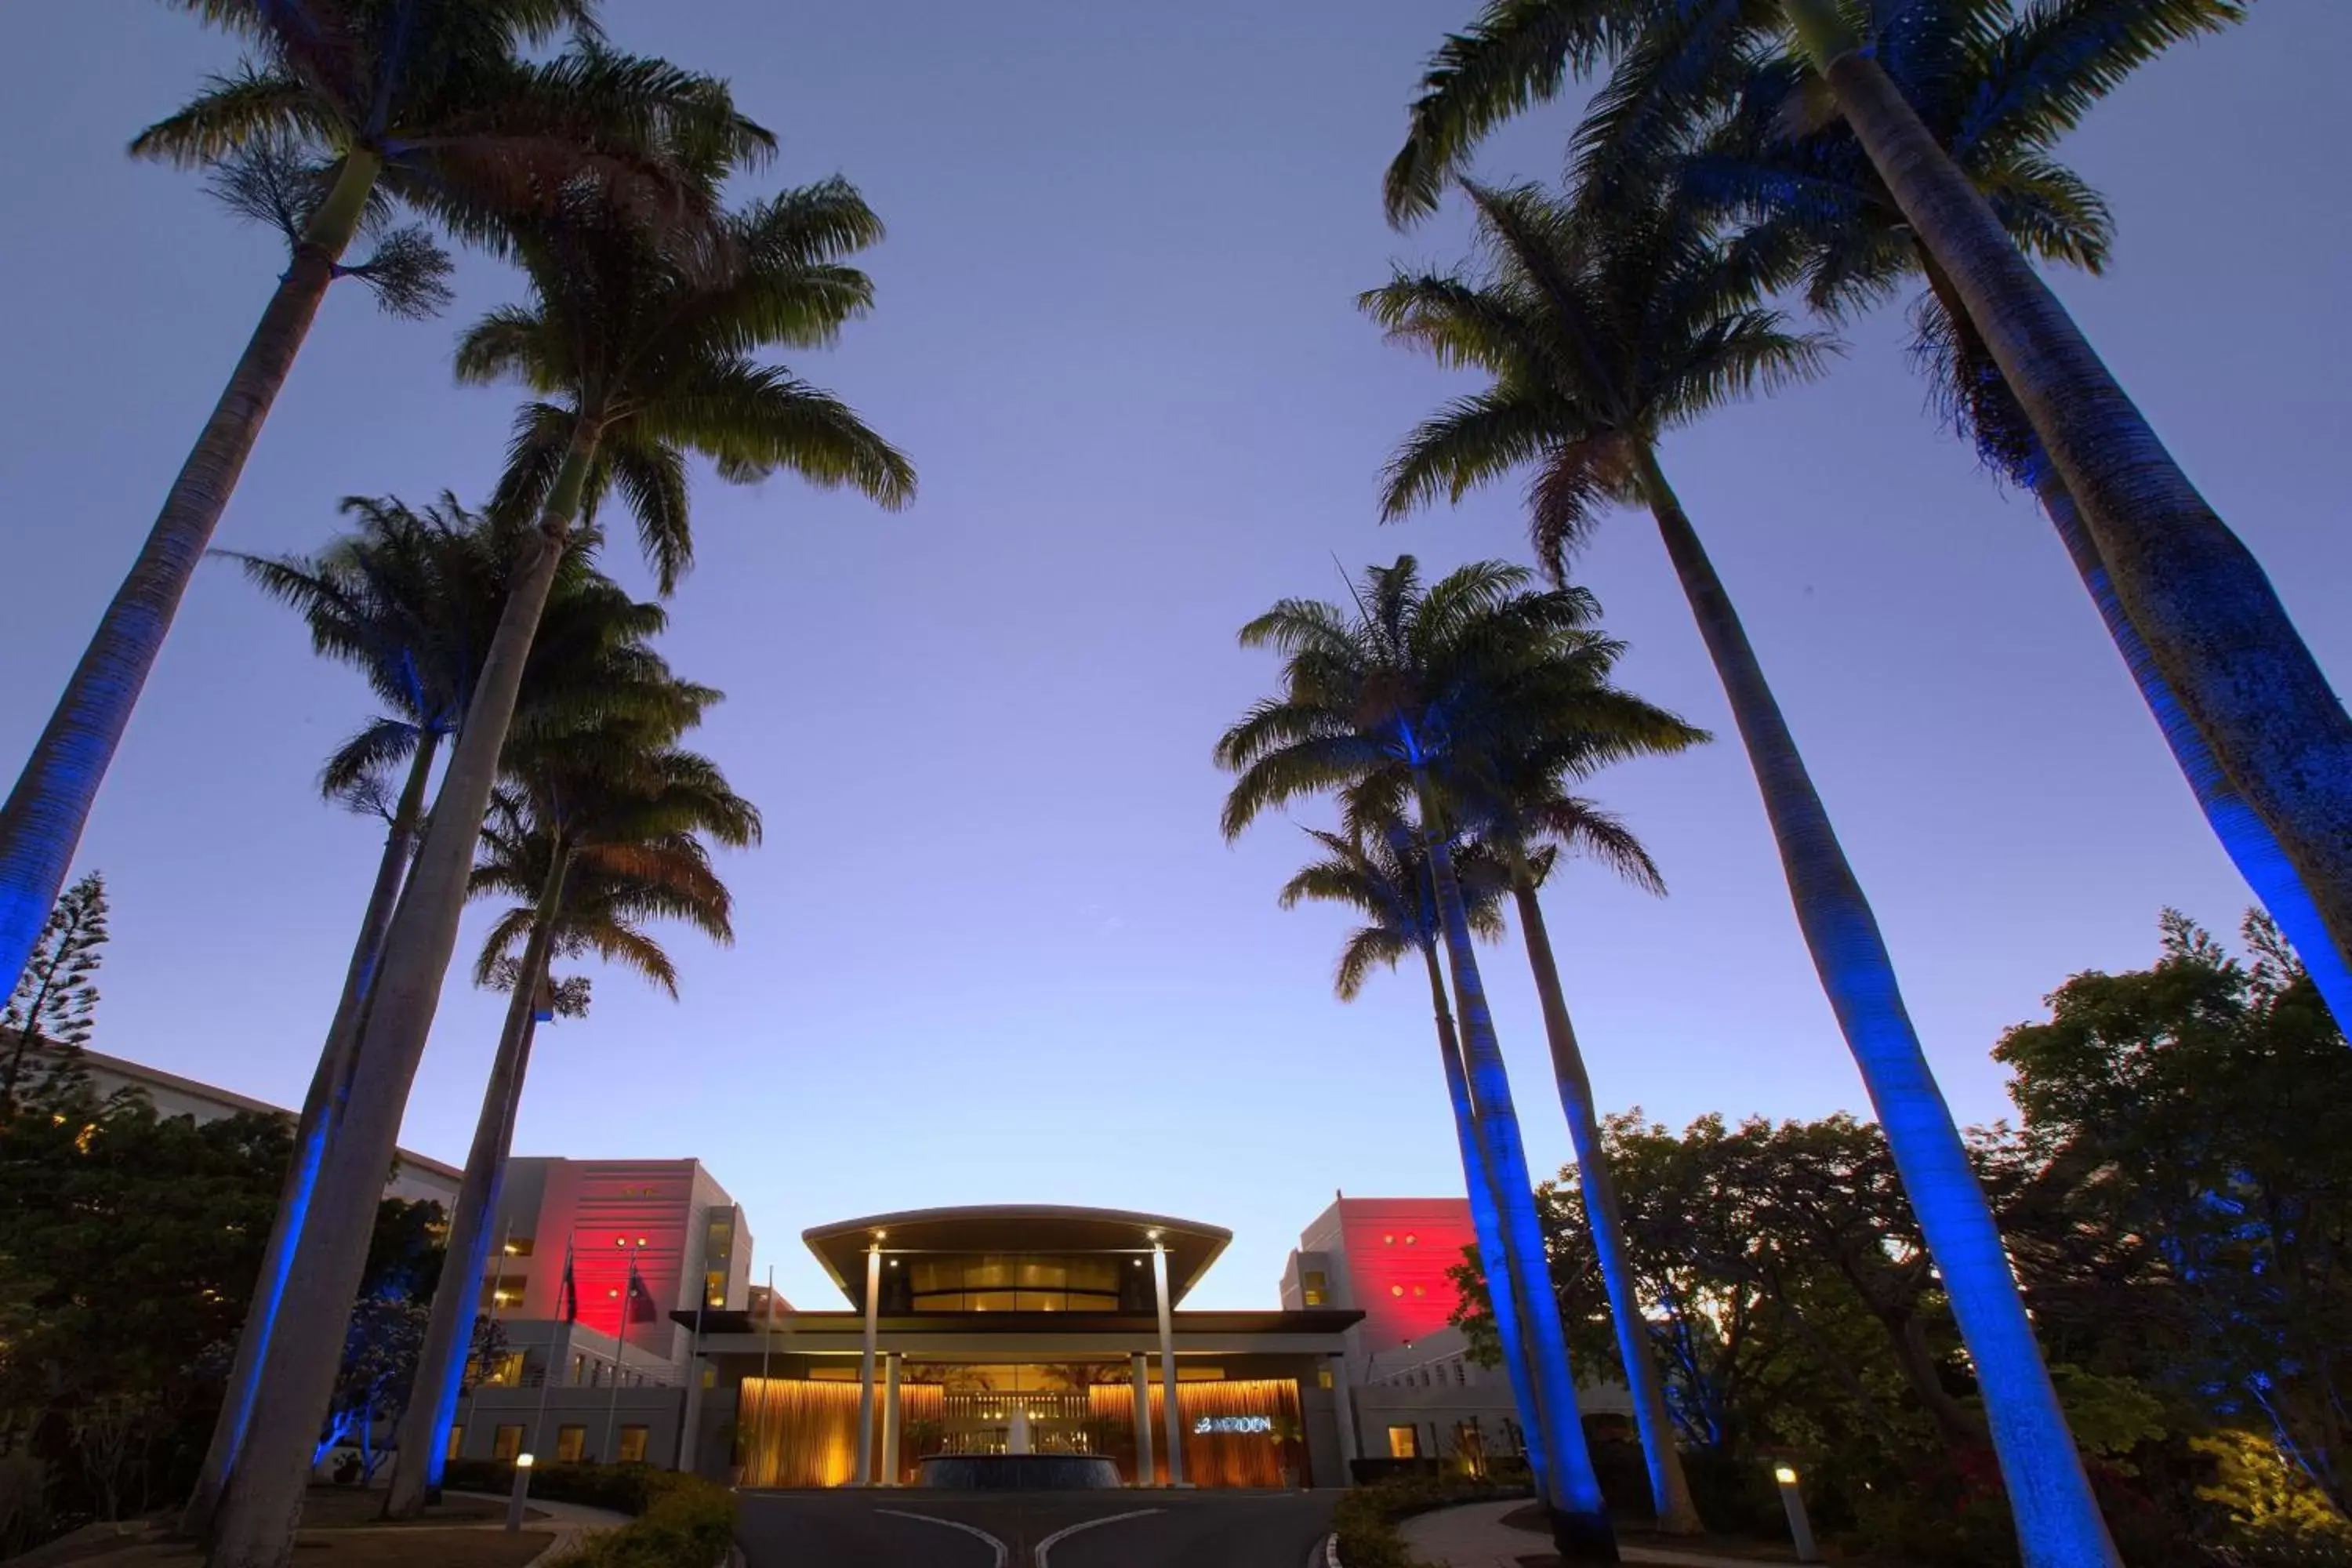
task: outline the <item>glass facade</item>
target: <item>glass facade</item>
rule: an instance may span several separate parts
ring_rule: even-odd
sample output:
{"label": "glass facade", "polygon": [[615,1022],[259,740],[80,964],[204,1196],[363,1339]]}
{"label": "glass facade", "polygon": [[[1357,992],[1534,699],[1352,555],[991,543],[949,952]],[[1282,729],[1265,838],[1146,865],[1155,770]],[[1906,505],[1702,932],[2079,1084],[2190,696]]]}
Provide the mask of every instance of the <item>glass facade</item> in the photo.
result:
{"label": "glass facade", "polygon": [[881,1311],[896,1313],[942,1313],[1004,1311],[1150,1312],[1155,1310],[1151,1274],[1139,1258],[1119,1254],[1058,1255],[1017,1253],[919,1254],[887,1256],[882,1274]]}

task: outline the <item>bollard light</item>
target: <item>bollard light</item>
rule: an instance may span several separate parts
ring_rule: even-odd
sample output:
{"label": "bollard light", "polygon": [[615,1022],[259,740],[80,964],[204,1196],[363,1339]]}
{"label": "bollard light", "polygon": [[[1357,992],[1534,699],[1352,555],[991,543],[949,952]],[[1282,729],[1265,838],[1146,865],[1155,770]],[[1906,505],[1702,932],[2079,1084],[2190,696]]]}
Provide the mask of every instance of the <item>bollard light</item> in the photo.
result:
{"label": "bollard light", "polygon": [[1817,1563],[1822,1561],[1812,1533],[1800,1487],[1798,1473],[1792,1466],[1782,1464],[1775,1466],[1773,1474],[1780,1494],[1795,1549],[1797,1562]]}
{"label": "bollard light", "polygon": [[514,1479],[510,1492],[504,1529],[509,1533],[520,1531],[524,1515],[533,1458],[528,1451],[516,1455]]}

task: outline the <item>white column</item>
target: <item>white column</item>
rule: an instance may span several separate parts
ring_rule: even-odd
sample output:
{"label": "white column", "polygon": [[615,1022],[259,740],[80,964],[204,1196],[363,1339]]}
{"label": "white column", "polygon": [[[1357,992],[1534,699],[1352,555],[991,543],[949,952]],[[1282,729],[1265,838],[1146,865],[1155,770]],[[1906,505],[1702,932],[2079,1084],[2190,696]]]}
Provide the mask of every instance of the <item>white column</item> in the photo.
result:
{"label": "white column", "polygon": [[879,1237],[868,1247],[865,1298],[865,1320],[861,1365],[858,1436],[852,1484],[862,1487],[872,1484],[872,1453],[875,1426],[875,1380],[881,1262]]}
{"label": "white column", "polygon": [[893,1487],[899,1485],[901,1480],[899,1458],[900,1431],[900,1389],[903,1353],[894,1351],[887,1352],[882,1429],[880,1485]]}
{"label": "white column", "polygon": [[1164,1394],[1164,1428],[1167,1446],[1167,1464],[1170,1486],[1181,1488],[1187,1485],[1183,1476],[1181,1420],[1178,1395],[1178,1376],[1173,1347],[1172,1321],[1167,1247],[1154,1237],[1154,1274]]}
{"label": "white column", "polygon": [[1341,1486],[1353,1486],[1352,1462],[1360,1457],[1360,1442],[1353,1414],[1348,1357],[1343,1353],[1330,1356],[1328,1362],[1331,1372],[1334,1411],[1339,1429],[1341,1459],[1346,1470],[1340,1481]]}
{"label": "white column", "polygon": [[1150,1372],[1148,1352],[1138,1351],[1131,1357],[1137,1454],[1135,1486],[1151,1487],[1155,1480],[1154,1447],[1150,1412]]}

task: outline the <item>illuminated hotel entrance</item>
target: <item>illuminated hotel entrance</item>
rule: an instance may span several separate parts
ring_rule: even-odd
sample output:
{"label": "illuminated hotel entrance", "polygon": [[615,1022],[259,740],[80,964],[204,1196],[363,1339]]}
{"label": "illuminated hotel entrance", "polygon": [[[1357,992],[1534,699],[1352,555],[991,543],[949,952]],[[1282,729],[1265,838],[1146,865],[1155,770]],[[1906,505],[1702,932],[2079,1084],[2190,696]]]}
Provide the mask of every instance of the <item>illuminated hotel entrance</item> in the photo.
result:
{"label": "illuminated hotel entrance", "polygon": [[1345,1483],[1349,1437],[1345,1382],[1332,1375],[1359,1312],[1339,1310],[1221,1312],[1176,1310],[1229,1239],[1224,1230],[1153,1215],[1066,1208],[976,1208],[883,1215],[807,1231],[804,1238],[853,1304],[853,1310],[802,1311],[779,1305],[706,1321],[703,1353],[718,1372],[711,1446],[728,1453],[730,1478],[749,1488],[908,1485],[927,1456],[1070,1453],[1109,1458],[1128,1484],[1245,1487]]}

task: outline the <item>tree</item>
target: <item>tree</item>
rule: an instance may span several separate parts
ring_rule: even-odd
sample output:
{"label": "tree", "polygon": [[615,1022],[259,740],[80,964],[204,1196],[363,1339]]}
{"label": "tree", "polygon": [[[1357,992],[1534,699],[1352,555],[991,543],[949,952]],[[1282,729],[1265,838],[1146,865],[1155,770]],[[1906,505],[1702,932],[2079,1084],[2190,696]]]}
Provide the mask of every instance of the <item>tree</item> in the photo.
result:
{"label": "tree", "polygon": [[[80,1080],[79,1058],[90,1037],[99,994],[96,979],[109,935],[107,900],[101,873],[90,870],[68,889],[52,910],[0,1016],[0,1036],[10,1037],[5,1076],[0,1076],[0,1116],[13,1111],[20,1092],[67,1092]],[[29,1056],[38,1047],[46,1051],[45,1058],[35,1063],[39,1083],[24,1076]]]}
{"label": "tree", "polygon": [[1819,0],[1491,0],[1477,24],[1438,53],[1387,188],[1392,217],[1425,210],[1486,129],[1612,53],[1622,57],[1587,142],[1668,139],[1724,99],[1784,35],[1811,70],[2000,369],[2070,496],[2126,619],[2145,641],[2155,669],[2313,897],[2339,959],[2352,965],[2352,723],[2252,553],[2205,502],[2023,253],[1885,62],[1890,52],[1956,74],[1986,58],[1999,89],[1977,96],[1967,132],[1993,139],[2032,137],[2038,125],[2067,129],[2131,68],[2167,47],[2242,18],[2242,0],[2052,0],[2014,22],[2009,3],[1940,0],[1889,7]]}
{"label": "tree", "polygon": [[1384,787],[1389,799],[1410,799],[1418,814],[1462,1027],[1469,1094],[1500,1209],[1502,1254],[1534,1372],[1533,1405],[1522,1411],[1548,1461],[1543,1495],[1564,1562],[1616,1562],[1616,1547],[1577,1414],[1575,1385],[1550,1294],[1528,1286],[1543,1279],[1540,1231],[1507,1073],[1478,968],[1466,905],[1453,854],[1454,786],[1475,773],[1502,729],[1541,705],[1531,699],[1561,680],[1598,608],[1581,589],[1530,590],[1526,570],[1496,562],[1465,566],[1423,590],[1413,558],[1402,555],[1392,567],[1367,570],[1354,616],[1326,602],[1286,599],[1242,628],[1244,647],[1271,647],[1285,655],[1280,695],[1258,701],[1216,744],[1217,762],[1238,775],[1222,814],[1225,836],[1234,838],[1262,812],[1304,795]]}
{"label": "tree", "polygon": [[1581,852],[1648,891],[1664,894],[1664,881],[1645,850],[1621,821],[1568,787],[1610,759],[1637,752],[1672,754],[1708,738],[1675,716],[1611,686],[1607,680],[1622,645],[1595,641],[1586,646],[1591,684],[1579,701],[1551,707],[1536,723],[1517,730],[1490,770],[1491,788],[1479,791],[1466,807],[1508,871],[1509,887],[1541,1005],[1557,1089],[1574,1149],[1600,1272],[1616,1328],[1619,1359],[1633,1402],[1659,1527],[1669,1534],[1696,1534],[1702,1527],[1680,1458],[1658,1368],[1640,1318],[1610,1167],[1603,1157],[1593,1091],[1571,1022],[1538,891],[1563,858]]}
{"label": "tree", "polygon": [[[322,1171],[288,1288],[299,1300],[343,1301],[360,1268],[351,1230],[395,1146],[398,1126],[456,942],[478,835],[487,814],[527,658],[562,556],[579,542],[583,509],[617,486],[666,585],[691,562],[685,465],[689,451],[713,458],[723,479],[746,480],[786,468],[821,484],[850,484],[891,507],[911,499],[911,466],[835,398],[751,356],[761,345],[824,343],[871,300],[868,279],[838,259],[878,237],[878,223],[852,188],[837,179],[750,205],[711,236],[631,222],[592,189],[566,186],[552,215],[515,227],[514,249],[534,292],[534,303],[497,310],[460,342],[458,372],[467,381],[516,377],[565,402],[535,402],[523,410],[502,508],[536,518],[385,947],[341,1128]],[[272,1432],[256,1496],[215,1555],[215,1568],[282,1568],[299,1504],[305,1431],[289,1424]],[[334,1360],[330,1321],[310,1324],[298,1341],[274,1335],[258,1407],[300,1412],[323,1405]],[[731,148],[710,139],[680,138],[677,158],[714,189],[730,164]]]}
{"label": "tree", "polygon": [[475,889],[524,899],[494,923],[476,968],[477,984],[504,983],[510,1003],[460,1188],[448,1246],[457,1267],[434,1298],[431,1325],[418,1360],[399,1434],[401,1461],[384,1508],[390,1517],[415,1517],[437,1486],[467,1358],[457,1340],[473,1317],[478,1289],[493,1241],[496,1211],[551,957],[587,952],[633,969],[675,997],[677,977],[667,952],[641,926],[650,917],[682,920],[716,942],[731,942],[730,897],[711,869],[706,841],[739,847],[758,840],[760,818],[708,759],[670,745],[683,724],[620,723],[509,749],[509,785],[496,804],[474,879]]}
{"label": "tree", "polygon": [[1993,1436],[2028,1549],[2050,1563],[2111,1563],[2113,1554],[1970,1161],[1906,1014],[1890,953],[1733,605],[1656,458],[1660,436],[1736,394],[1815,370],[1822,348],[1756,302],[1788,262],[1788,236],[1764,230],[1725,242],[1669,188],[1623,189],[1605,206],[1570,205],[1526,188],[1502,193],[1467,184],[1494,265],[1484,278],[1402,275],[1365,297],[1366,309],[1398,339],[1492,376],[1488,389],[1454,402],[1410,435],[1390,465],[1385,510],[1392,517],[1533,463],[1530,505],[1537,552],[1555,574],[1610,501],[1645,502],[1654,517],[1728,699],[1774,831],[1801,929],[1874,1108],[1988,1392]]}
{"label": "tree", "polygon": [[[1504,1275],[1509,1256],[1502,1241],[1499,1203],[1475,1119],[1459,1037],[1438,953],[1442,935],[1434,887],[1414,827],[1394,817],[1379,823],[1354,822],[1349,834],[1304,829],[1325,853],[1295,874],[1279,894],[1285,910],[1308,900],[1335,903],[1358,912],[1369,921],[1346,938],[1334,975],[1334,992],[1343,1003],[1355,1001],[1375,968],[1393,968],[1410,952],[1418,952],[1424,967],[1478,1251],[1495,1275]],[[1503,1290],[1487,1294],[1485,1321],[1496,1341],[1496,1359],[1506,1369],[1518,1409],[1536,1408],[1535,1386],[1512,1289],[1507,1278]],[[1498,938],[1503,929],[1498,911],[1500,880],[1491,857],[1465,844],[1456,848],[1455,861],[1472,932],[1486,941]],[[1540,1429],[1529,1427],[1531,1473],[1547,1473]]]}
{"label": "tree", "polygon": [[[420,230],[391,231],[385,255],[351,269],[341,260],[355,235],[395,204],[424,212],[462,237],[499,245],[506,217],[546,206],[553,193],[591,186],[637,209],[681,221],[705,214],[706,188],[677,178],[662,155],[678,133],[720,138],[745,154],[769,148],[773,139],[739,118],[717,82],[597,46],[591,0],[171,0],[246,41],[252,55],[131,143],[133,154],[216,170],[232,205],[266,215],[299,237],[266,310],[0,813],[0,976],[17,974],[69,865],[97,791],[184,592],[332,279],[357,271],[407,314],[431,306],[437,281]],[[551,58],[526,59],[523,53],[571,34],[574,46]]]}
{"label": "tree", "polygon": [[2011,1088],[2037,1161],[2041,1215],[2020,1256],[2042,1314],[2096,1352],[2134,1357],[2123,1367],[2208,1410],[2218,1422],[2258,1430],[2342,1512],[2352,1511],[2352,1431],[2341,1394],[2352,1363],[2352,1054],[2274,928],[2256,915],[2243,928],[2251,960],[2243,963],[2183,915],[2167,912],[2159,962],[2145,972],[2076,974],[2050,997],[2050,1019],[2008,1030],[1994,1053],[2015,1075]]}
{"label": "tree", "polygon": [[[234,556],[258,588],[302,615],[317,653],[357,668],[383,709],[331,755],[320,777],[321,794],[385,819],[386,836],[337,1004],[302,1110],[253,1310],[240,1336],[216,1429],[182,1523],[186,1534],[205,1536],[248,1430],[264,1356],[278,1317],[293,1248],[302,1231],[319,1172],[347,1103],[360,1029],[402,888],[423,829],[434,765],[443,743],[459,730],[527,531],[510,521],[473,514],[446,492],[439,505],[416,512],[394,498],[347,498],[341,509],[356,526],[316,556]],[[643,644],[667,622],[660,605],[638,603],[593,568],[590,551],[566,557],[519,700],[518,724],[526,733],[573,725],[600,712],[669,712],[668,672]]]}
{"label": "tree", "polygon": [[[1801,60],[1782,58],[1744,77],[1733,104],[1681,168],[1685,190],[1735,219],[1791,226],[1803,237],[1808,303],[1832,317],[1880,301],[1915,275],[1927,285],[1912,310],[1918,334],[1913,353],[1932,373],[1941,410],[1996,473],[2036,496],[2055,528],[2209,824],[2242,876],[2294,942],[2312,977],[2338,1016],[2352,1016],[2352,975],[2300,876],[2189,719],[2124,608],[2069,492],[1939,266],[1924,247],[1842,118],[1791,135],[1791,125],[1811,123],[1807,97],[1815,81]],[[2020,89],[2018,61],[2049,58],[2043,19],[2011,22],[1997,41],[1955,51],[1949,35],[1936,28],[1897,31],[1881,39],[1878,60],[2024,254],[2100,273],[2112,251],[2113,221],[2102,198],[2054,156],[2055,144],[2086,108],[2152,53],[2128,26],[2080,39],[2079,94]]]}

